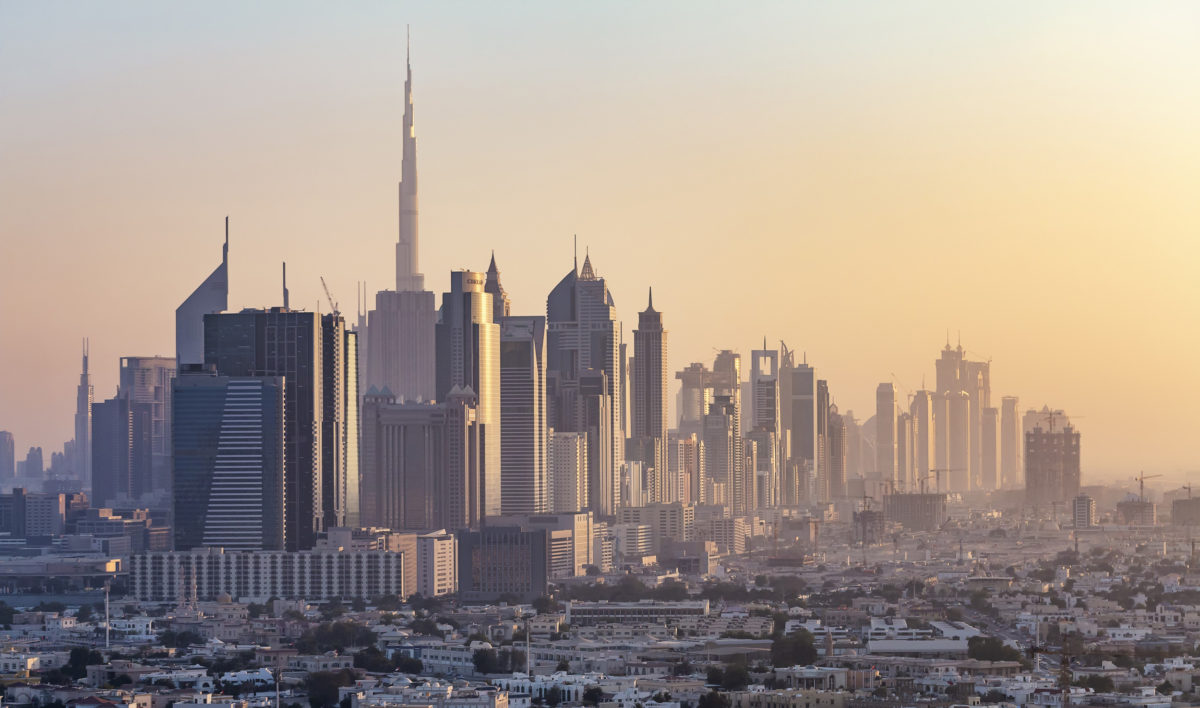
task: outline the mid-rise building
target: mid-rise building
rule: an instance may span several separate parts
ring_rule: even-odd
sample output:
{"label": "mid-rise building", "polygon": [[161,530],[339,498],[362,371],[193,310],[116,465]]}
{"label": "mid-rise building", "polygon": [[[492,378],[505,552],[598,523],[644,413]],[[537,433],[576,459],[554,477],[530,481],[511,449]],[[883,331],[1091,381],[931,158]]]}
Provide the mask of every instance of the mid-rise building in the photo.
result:
{"label": "mid-rise building", "polygon": [[1090,528],[1096,526],[1096,504],[1095,499],[1087,495],[1080,495],[1075,497],[1072,503],[1073,515],[1073,524],[1075,528]]}
{"label": "mid-rise building", "polygon": [[225,594],[240,602],[264,602],[270,598],[297,599],[319,602],[334,599],[358,598],[369,599],[384,595],[408,596],[412,589],[404,587],[405,553],[382,550],[316,550],[296,552],[228,550],[221,548],[198,548],[186,551],[149,552],[130,557],[129,579],[131,594],[140,602],[182,602],[192,598],[203,601],[213,601]]}
{"label": "mid-rise building", "polygon": [[15,475],[16,471],[15,450],[15,441],[11,432],[7,431],[0,431],[0,479],[12,479]]}
{"label": "mid-rise building", "polygon": [[1019,487],[1023,480],[1022,470],[1023,456],[1022,450],[1023,434],[1019,414],[1019,398],[1009,396],[1001,399],[1000,442],[1000,483],[1002,488],[1011,489]]}
{"label": "mid-rise building", "polygon": [[553,532],[542,529],[525,531],[518,526],[483,526],[477,530],[458,531],[459,585],[459,597],[466,601],[496,601],[502,596],[511,596],[527,603],[546,593],[551,567],[551,547],[554,535],[569,536],[569,532]]}
{"label": "mid-rise building", "polygon": [[883,497],[883,515],[886,522],[898,523],[907,531],[934,531],[940,529],[947,519],[946,494],[917,492],[889,494]]}
{"label": "mid-rise building", "polygon": [[580,511],[588,507],[588,466],[587,437],[585,433],[551,431],[549,435],[549,478],[553,488],[551,510],[556,513]]}
{"label": "mid-rise building", "polygon": [[897,479],[897,437],[896,430],[897,408],[895,385],[889,382],[878,384],[876,392],[875,438],[876,458],[875,470],[877,479],[885,483],[896,483]]}
{"label": "mid-rise building", "polygon": [[442,529],[437,531],[417,536],[418,582],[417,590],[423,597],[434,597],[456,593],[458,589],[457,574],[458,570],[457,547],[457,536]]}

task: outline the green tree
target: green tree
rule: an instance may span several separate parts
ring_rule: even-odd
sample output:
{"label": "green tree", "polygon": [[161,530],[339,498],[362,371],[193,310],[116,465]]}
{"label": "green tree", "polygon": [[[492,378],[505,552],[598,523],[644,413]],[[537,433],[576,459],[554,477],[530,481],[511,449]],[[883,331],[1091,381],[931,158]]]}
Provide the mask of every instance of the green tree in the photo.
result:
{"label": "green tree", "polygon": [[372,646],[364,649],[354,654],[354,666],[373,673],[387,673],[392,671],[394,667],[394,662],[386,655],[376,647]]}
{"label": "green tree", "polygon": [[1163,695],[1171,695],[1175,689],[1172,683],[1168,680],[1164,680],[1162,683],[1157,686],[1157,692]]}
{"label": "green tree", "polygon": [[395,669],[400,672],[412,674],[419,674],[423,672],[423,662],[418,658],[405,655],[400,655],[395,658]]}
{"label": "green tree", "polygon": [[597,686],[591,686],[585,689],[581,697],[583,704],[595,706],[604,698],[603,690]]}
{"label": "green tree", "polygon": [[1000,638],[977,636],[968,639],[968,658],[984,661],[1013,661],[1020,662],[1022,657],[1019,651],[1004,644]]}
{"label": "green tree", "polygon": [[85,604],[80,606],[76,613],[75,617],[78,622],[87,622],[91,620],[94,612],[92,605],[88,604]]}
{"label": "green tree", "polygon": [[730,666],[725,670],[721,685],[724,690],[729,691],[740,690],[746,687],[749,683],[750,679],[748,669],[743,665],[735,664]]}
{"label": "green tree", "polygon": [[481,649],[474,650],[472,657],[473,663],[477,672],[481,674],[490,674],[500,672],[502,668],[500,662],[497,652],[493,649]]}
{"label": "green tree", "polygon": [[731,702],[726,694],[713,690],[700,696],[697,703],[697,708],[730,708]]}
{"label": "green tree", "polygon": [[354,685],[354,674],[349,668],[338,671],[322,671],[310,673],[306,679],[305,685],[311,708],[326,708],[338,704],[338,689],[343,686]]}
{"label": "green tree", "polygon": [[812,634],[802,629],[790,635],[782,636],[772,641],[771,654],[772,664],[776,667],[785,667],[811,664],[816,660],[817,654]]}
{"label": "green tree", "polygon": [[546,693],[545,700],[546,704],[553,707],[562,702],[562,690],[557,686],[552,686]]}

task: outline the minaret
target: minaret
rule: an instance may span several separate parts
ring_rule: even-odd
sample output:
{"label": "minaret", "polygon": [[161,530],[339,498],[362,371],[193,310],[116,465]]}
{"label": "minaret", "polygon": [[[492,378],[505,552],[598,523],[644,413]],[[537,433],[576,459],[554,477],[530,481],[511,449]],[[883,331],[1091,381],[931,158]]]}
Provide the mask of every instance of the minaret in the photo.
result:
{"label": "minaret", "polygon": [[83,343],[82,368],[77,393],[77,407],[74,420],[75,428],[75,444],[74,448],[76,476],[90,492],[91,470],[91,444],[93,387],[90,379],[89,366],[89,344],[86,338]]}
{"label": "minaret", "polygon": [[423,277],[418,270],[418,214],[416,148],[413,108],[411,56],[411,39],[409,39],[405,88],[405,105],[403,117],[402,177],[399,187],[399,240],[396,247],[396,291],[424,291]]}

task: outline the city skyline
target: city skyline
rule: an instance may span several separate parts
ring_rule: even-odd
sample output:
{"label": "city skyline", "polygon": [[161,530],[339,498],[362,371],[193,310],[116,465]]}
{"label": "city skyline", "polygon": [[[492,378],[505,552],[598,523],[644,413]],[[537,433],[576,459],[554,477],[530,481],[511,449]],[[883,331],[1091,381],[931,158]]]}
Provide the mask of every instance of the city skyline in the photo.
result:
{"label": "city skyline", "polygon": [[[510,98],[490,128],[486,116],[455,114],[498,72],[536,60],[548,40],[494,66],[471,54],[452,65],[449,22],[428,8],[409,19],[380,5],[381,28],[339,19],[338,28],[355,31],[311,52],[255,117],[283,130],[279,141],[261,140],[264,153],[238,157],[231,147],[200,154],[237,131],[193,125],[164,107],[148,136],[120,123],[147,100],[94,95],[101,116],[88,127],[83,116],[58,115],[59,128],[72,133],[61,147],[89,143],[64,164],[31,120],[78,89],[67,66],[50,62],[33,72],[45,81],[34,110],[25,105],[34,89],[6,70],[0,77],[16,90],[0,103],[21,136],[0,171],[0,183],[22,206],[0,218],[9,251],[30,267],[2,271],[6,287],[31,296],[49,282],[54,323],[32,311],[15,310],[10,331],[28,331],[40,346],[3,349],[0,375],[0,427],[14,432],[17,453],[34,445],[52,452],[70,438],[82,336],[91,341],[91,376],[97,402],[114,395],[119,357],[173,354],[173,310],[213,266],[226,212],[231,216],[230,311],[279,304],[278,260],[292,265],[292,303],[328,313],[318,277],[325,276],[347,313],[354,284],[365,279],[369,293],[392,286],[403,105],[404,23],[413,21],[422,153],[422,269],[436,293],[452,268],[479,271],[494,247],[516,312],[541,316],[547,294],[569,266],[576,232],[609,281],[628,344],[648,286],[671,323],[671,373],[727,347],[747,356],[762,338],[787,341],[829,380],[838,409],[868,419],[878,383],[895,381],[899,408],[908,409],[905,393],[932,386],[935,353],[959,331],[970,358],[994,362],[993,397],[1019,396],[1023,410],[1048,405],[1082,417],[1084,482],[1132,477],[1139,469],[1170,474],[1195,470],[1183,404],[1200,392],[1200,380],[1181,359],[1196,337],[1171,323],[1195,321],[1197,285],[1186,278],[1187,254],[1200,251],[1180,236],[1192,227],[1187,218],[1148,236],[1140,230],[1155,207],[1147,184],[1115,207],[1126,229],[1097,229],[1083,214],[1117,185],[1072,181],[1062,174],[1034,175],[1041,143],[983,164],[1003,169],[927,201],[928,214],[911,214],[897,181],[943,188],[964,154],[984,158],[972,141],[952,157],[927,144],[931,165],[905,167],[889,160],[921,156],[902,147],[903,132],[880,139],[864,111],[829,154],[802,137],[785,144],[787,161],[747,163],[763,145],[736,135],[714,147],[698,140],[719,119],[770,129],[799,109],[787,101],[738,111],[717,100],[713,117],[695,118],[697,95],[664,106],[676,133],[628,119],[596,141],[617,153],[605,158],[580,127],[541,126],[520,141],[532,154],[507,184],[488,179],[507,150],[496,133],[530,105]],[[283,109],[301,94],[303,73],[352,37],[365,46],[339,66],[362,71],[361,82],[327,100],[354,110],[300,117]],[[653,115],[652,90],[665,75],[682,75],[681,94],[699,88],[705,68],[683,68],[661,56],[648,77],[621,93],[615,82],[634,68],[619,64],[597,97],[568,91],[574,110],[640,107],[644,121]],[[853,278],[818,276],[827,308],[781,309],[794,268],[821,270],[809,258]],[[135,47],[133,56],[101,51],[98,63],[128,61],[126,81],[169,82],[136,60],[150,55],[198,52],[218,39],[201,33],[179,47]],[[610,186],[615,193],[594,193],[584,173],[614,176],[616,157],[630,155],[657,144],[637,171],[660,175],[670,190],[644,174]],[[744,23],[763,19],[753,14],[730,29],[727,57],[734,67],[782,51],[778,36],[756,53]],[[101,168],[106,156],[117,177],[49,214],[50,200]],[[745,245],[744,267],[690,253],[724,234]],[[913,290],[908,322],[871,306],[873,289]],[[297,36],[272,40],[295,53],[325,13],[311,7],[288,22]],[[1112,392],[1095,382],[1135,358],[1144,367],[1138,385]],[[805,213],[818,198],[840,202],[855,193],[876,207],[857,214]],[[533,93],[563,80],[572,65],[520,75],[516,93]],[[717,187],[734,190],[710,226],[680,219],[708,201]],[[1044,231],[1022,232],[1005,245],[982,242],[1025,224],[1016,213],[1024,206],[1038,207]],[[185,65],[181,81],[201,81],[201,96],[224,96],[208,81],[249,81]],[[549,182],[584,180],[552,207],[537,197]],[[1081,139],[1056,157],[1097,162],[1106,155]],[[35,8],[5,9],[16,29],[48,20]],[[883,148],[875,162],[838,167],[835,160],[873,147]],[[227,121],[255,103],[236,91],[218,115]],[[296,179],[284,153],[331,174]],[[1069,128],[1070,107],[1046,105],[1050,128]],[[364,133],[336,148],[317,144],[333,130]],[[1071,198],[1055,209],[1040,201],[1055,181]],[[964,122],[1015,139],[981,114],[966,113]],[[177,170],[187,189],[164,191],[153,183]],[[1182,171],[1196,166],[1171,163],[1165,146],[1142,157]],[[18,41],[4,56],[36,57],[56,44],[40,50]],[[895,242],[924,229],[938,234],[902,250]],[[1005,295],[1003,308],[971,289],[976,283]],[[724,181],[719,170],[750,175],[751,188]],[[1157,247],[1173,247],[1183,257],[1146,261]],[[787,72],[820,67],[787,53]],[[742,225],[741,211],[766,204],[768,213]],[[699,10],[686,28],[715,32]],[[644,55],[649,38],[632,33],[634,54]],[[996,272],[962,275],[985,258]],[[1107,255],[1078,251],[1094,245],[1085,235],[1110,248]],[[288,53],[256,66],[283,70]],[[762,259],[765,246],[783,247],[785,257]],[[717,74],[718,87],[736,90],[735,77]],[[198,144],[170,139],[182,125]],[[110,162],[124,149],[135,150],[124,166]],[[47,172],[54,165],[80,168],[65,176]],[[681,155],[700,146],[714,148],[702,157]],[[839,19],[813,9],[816,24]],[[113,80],[88,76],[92,91]],[[689,46],[683,29],[668,44]],[[673,379],[667,396],[675,422]],[[329,92],[324,79],[307,89]],[[947,241],[968,233],[975,243]],[[968,138],[951,130],[948,144]],[[1060,219],[1066,234],[1048,227]]]}

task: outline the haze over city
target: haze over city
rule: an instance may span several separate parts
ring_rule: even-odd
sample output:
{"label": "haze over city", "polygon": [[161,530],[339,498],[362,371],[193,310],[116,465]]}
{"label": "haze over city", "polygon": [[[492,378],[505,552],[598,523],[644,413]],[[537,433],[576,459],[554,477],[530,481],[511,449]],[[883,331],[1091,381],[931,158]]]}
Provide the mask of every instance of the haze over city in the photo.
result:
{"label": "haze over city", "polygon": [[784,340],[830,381],[836,404],[865,420],[874,413],[876,384],[892,380],[902,395],[934,382],[933,361],[948,338],[991,366],[993,393],[1020,396],[1022,406],[1064,408],[1084,435],[1084,481],[1129,480],[1142,469],[1181,483],[1198,470],[1192,431],[1200,378],[1191,362],[1200,345],[1199,215],[1192,187],[1200,177],[1200,54],[1195,50],[1196,4],[1155,4],[1152,11],[1087,3],[752,5],[670,3],[609,5],[355,4],[122,3],[77,5],[9,2],[0,5],[0,221],[5,337],[0,352],[0,426],[14,432],[19,453],[32,444],[55,450],[71,435],[81,340],[89,337],[96,400],[113,395],[120,355],[173,355],[173,310],[219,259],[225,215],[231,217],[230,310],[280,304],[279,263],[287,260],[292,306],[328,312],[318,276],[324,276],[344,312],[353,311],[358,281],[373,291],[391,286],[400,164],[406,26],[411,26],[421,169],[421,266],[429,291],[442,293],[452,267],[483,271],[493,250],[516,312],[542,314],[547,293],[571,266],[574,235],[610,285],[629,343],[650,286],[670,337],[670,372],[727,348],[742,352]]}

